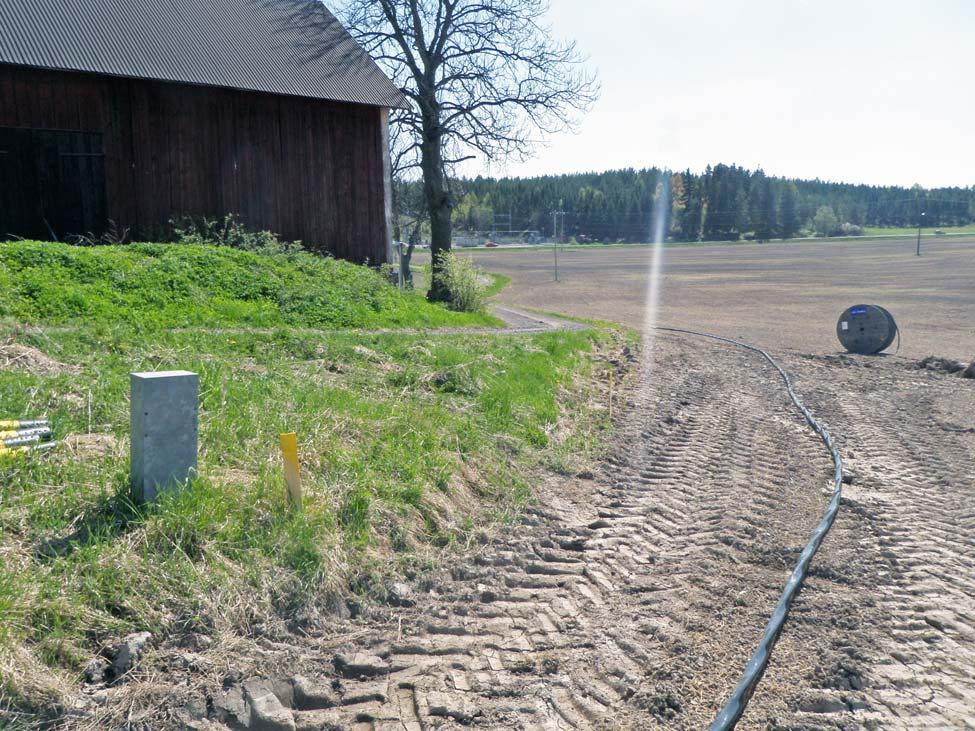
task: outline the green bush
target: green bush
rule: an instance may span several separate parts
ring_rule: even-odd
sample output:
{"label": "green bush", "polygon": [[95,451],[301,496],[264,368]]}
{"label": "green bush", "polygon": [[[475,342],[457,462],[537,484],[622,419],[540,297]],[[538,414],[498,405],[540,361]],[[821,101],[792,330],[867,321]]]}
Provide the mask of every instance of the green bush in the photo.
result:
{"label": "green bush", "polygon": [[438,256],[438,263],[441,269],[440,277],[449,294],[448,307],[454,311],[476,313],[485,311],[487,293],[487,287],[484,281],[484,274],[468,259],[461,259],[451,252],[441,252]]}

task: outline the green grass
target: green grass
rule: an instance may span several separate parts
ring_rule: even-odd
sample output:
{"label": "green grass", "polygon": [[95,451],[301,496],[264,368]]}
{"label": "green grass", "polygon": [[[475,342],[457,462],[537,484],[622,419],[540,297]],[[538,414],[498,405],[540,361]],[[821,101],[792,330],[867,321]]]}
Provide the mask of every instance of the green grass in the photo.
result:
{"label": "green grass", "polygon": [[[51,454],[0,460],[0,659],[0,699],[25,709],[54,704],[100,646],[125,633],[145,629],[164,636],[246,634],[268,617],[291,617],[298,608],[354,587],[378,586],[383,574],[467,538],[471,532],[512,514],[531,497],[531,475],[539,466],[571,472],[591,461],[609,428],[604,411],[592,398],[599,353],[623,338],[608,328],[528,336],[381,334],[287,328],[274,318],[289,319],[272,302],[302,300],[302,286],[321,292],[320,274],[375,286],[372,273],[337,262],[305,262],[257,261],[238,252],[228,255],[230,272],[213,272],[213,282],[192,260],[215,252],[139,246],[111,252],[35,244],[0,245],[8,279],[0,294],[6,324],[0,324],[0,342],[36,348],[71,369],[44,373],[0,368],[1,418],[50,417],[59,441],[95,433],[107,449],[98,453],[64,445]],[[200,477],[185,490],[150,507],[135,507],[129,502],[127,445],[129,372],[176,368],[201,374]],[[108,292],[105,261],[119,257],[135,280],[158,282],[166,277],[191,284],[165,302],[166,320],[183,328],[168,331],[130,292]],[[369,325],[457,322],[452,313],[434,313],[420,297],[368,294],[390,306],[365,312]],[[299,434],[305,497],[303,512],[287,507],[277,437],[285,430]],[[242,301],[271,304],[229,309],[209,302],[204,292],[242,293],[234,282],[257,281],[254,264],[269,272],[275,294]],[[59,306],[51,301],[54,280],[65,290],[128,310],[124,318],[106,304]],[[11,253],[19,248],[53,258],[49,267]],[[173,260],[156,272],[148,261],[178,256],[187,253],[187,267]],[[302,325],[325,324],[309,310],[298,316]],[[354,312],[360,303],[332,303],[332,312]],[[212,329],[203,314],[219,316],[228,330]],[[346,314],[327,322],[360,325]],[[44,324],[25,331],[16,320]]]}
{"label": "green grass", "polygon": [[492,280],[492,284],[487,287],[485,294],[488,297],[492,297],[504,291],[510,285],[512,280],[509,276],[498,273],[488,273],[488,275]]}
{"label": "green grass", "polygon": [[144,329],[201,326],[348,328],[431,327],[497,324],[486,314],[454,313],[424,300],[419,294],[401,292],[387,284],[378,273],[363,267],[302,252],[274,256],[218,247],[191,245],[141,244],[119,247],[74,247],[53,242],[0,243],[0,314],[31,324],[108,322],[129,324]]}
{"label": "green grass", "polygon": [[[899,228],[893,227],[865,227],[864,232],[866,236],[917,236],[918,229],[916,226]],[[922,228],[922,236],[927,237],[935,235],[935,230],[940,230],[944,231],[946,235],[960,235],[975,234],[975,226],[961,226],[959,227],[937,227],[933,228],[927,227]]]}

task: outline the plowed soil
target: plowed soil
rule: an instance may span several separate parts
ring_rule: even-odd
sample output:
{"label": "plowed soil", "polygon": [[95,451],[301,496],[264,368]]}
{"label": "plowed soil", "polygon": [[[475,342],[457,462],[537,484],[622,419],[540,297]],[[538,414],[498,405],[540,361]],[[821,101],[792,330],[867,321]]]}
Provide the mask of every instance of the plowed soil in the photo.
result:
{"label": "plowed soil", "polygon": [[[793,348],[803,352],[830,353],[839,349],[834,330],[840,314],[851,305],[867,303],[880,304],[892,312],[902,329],[901,355],[919,359],[931,354],[969,361],[975,359],[975,238],[924,238],[921,257],[915,256],[915,239],[682,246],[670,247],[665,251],[660,323],[739,337],[769,348]],[[620,322],[642,328],[650,251],[645,245],[620,248],[565,249],[559,255],[560,282],[555,281],[553,251],[540,249],[478,250],[471,254],[482,268],[512,276],[513,284],[501,297],[504,303]]]}
{"label": "plowed soil", "polygon": [[[514,528],[483,542],[456,565],[419,578],[409,607],[376,608],[356,620],[330,621],[293,645],[265,643],[285,687],[299,690],[281,694],[298,729],[572,729],[704,729],[729,694],[755,645],[789,572],[829,499],[831,466],[827,453],[788,400],[777,374],[755,354],[713,342],[666,334],[658,339],[648,387],[636,391],[619,423],[619,443],[592,479],[553,478],[538,486],[539,504]],[[828,422],[852,468],[838,521],[817,557],[771,662],[739,729],[962,729],[975,727],[975,474],[975,384],[947,375],[908,368],[897,360],[787,354],[783,360],[809,403]],[[234,706],[215,693],[209,707]]]}

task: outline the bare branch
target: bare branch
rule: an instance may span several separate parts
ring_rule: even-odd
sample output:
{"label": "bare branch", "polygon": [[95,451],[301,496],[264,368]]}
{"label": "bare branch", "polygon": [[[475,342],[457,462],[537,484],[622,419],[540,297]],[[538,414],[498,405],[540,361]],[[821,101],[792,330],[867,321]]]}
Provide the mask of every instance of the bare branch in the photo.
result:
{"label": "bare branch", "polygon": [[416,107],[391,116],[394,168],[401,174],[420,167],[423,174],[425,203],[431,218],[432,250],[450,249],[450,212],[453,204],[448,180],[454,166],[477,155],[490,160],[512,157],[524,159],[536,149],[539,136],[572,128],[598,96],[598,83],[574,43],[557,40],[542,20],[548,11],[547,0],[341,0],[340,14],[356,40],[373,56]]}

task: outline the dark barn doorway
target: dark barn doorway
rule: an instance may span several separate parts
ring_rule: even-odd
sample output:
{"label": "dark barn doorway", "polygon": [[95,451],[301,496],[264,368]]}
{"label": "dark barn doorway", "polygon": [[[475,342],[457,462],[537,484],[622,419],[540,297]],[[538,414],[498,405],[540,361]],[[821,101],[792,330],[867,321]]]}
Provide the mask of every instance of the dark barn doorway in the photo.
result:
{"label": "dark barn doorway", "polygon": [[6,128],[0,127],[0,240],[15,238],[52,240],[64,240],[72,236],[104,233],[107,223],[104,153],[102,135],[97,133],[57,130]]}

